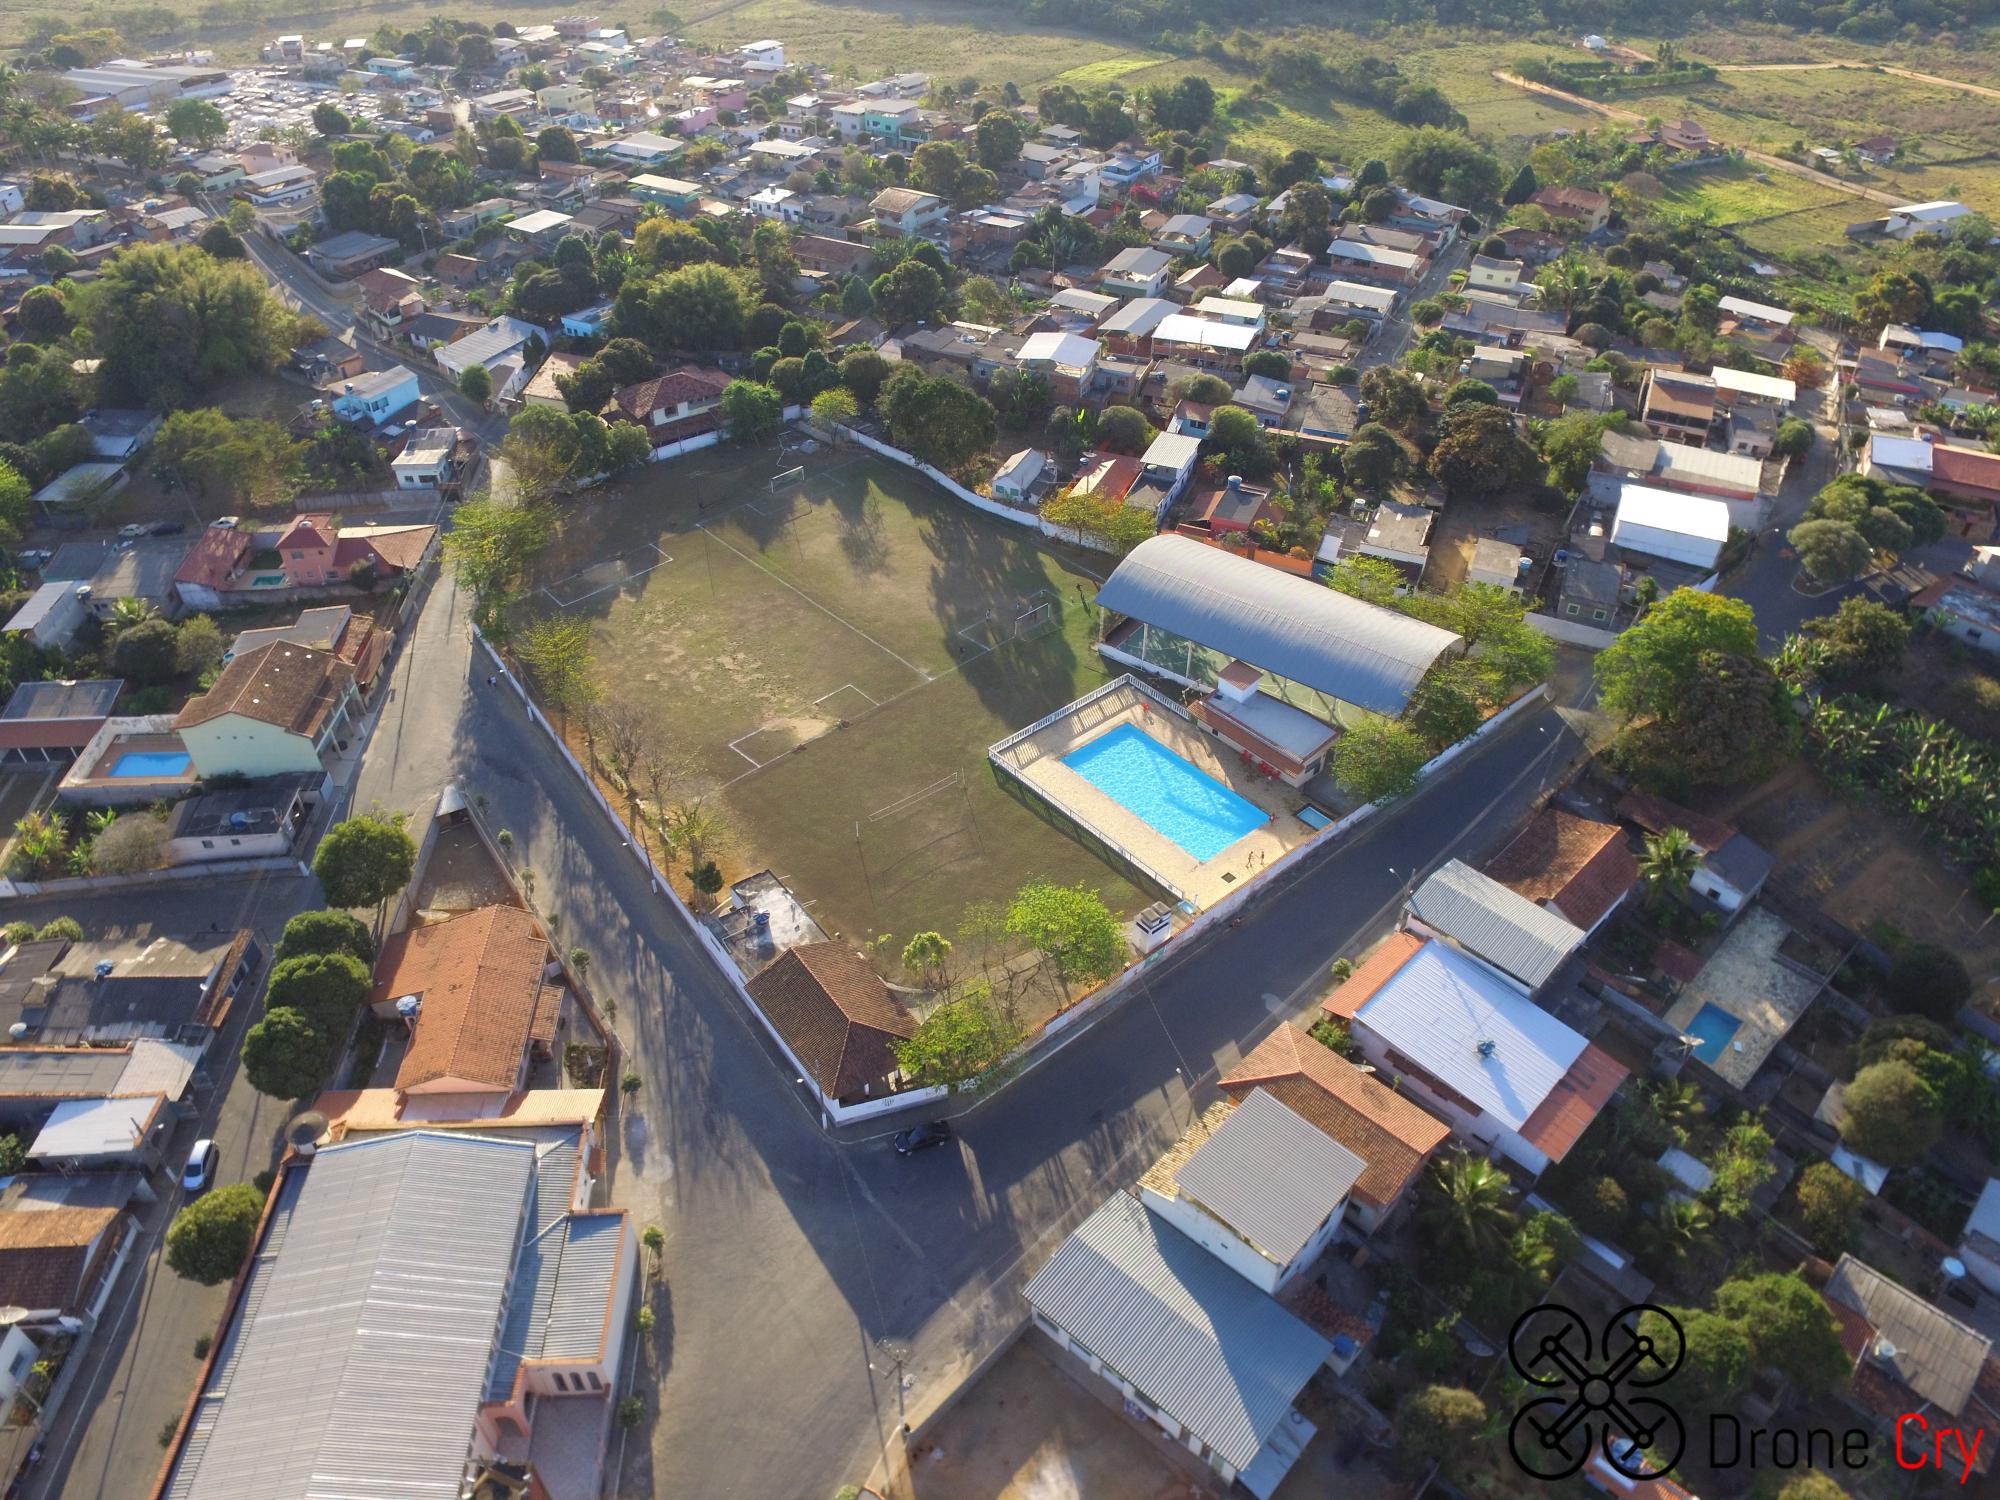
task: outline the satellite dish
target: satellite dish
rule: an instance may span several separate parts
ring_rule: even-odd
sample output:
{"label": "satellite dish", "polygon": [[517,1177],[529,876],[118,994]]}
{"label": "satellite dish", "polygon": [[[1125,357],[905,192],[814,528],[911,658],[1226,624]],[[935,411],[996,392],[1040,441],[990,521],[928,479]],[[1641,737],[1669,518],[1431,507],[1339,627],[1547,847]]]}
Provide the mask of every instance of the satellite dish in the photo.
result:
{"label": "satellite dish", "polygon": [[0,1306],[0,1327],[12,1327],[26,1320],[30,1315],[30,1309],[17,1305]]}

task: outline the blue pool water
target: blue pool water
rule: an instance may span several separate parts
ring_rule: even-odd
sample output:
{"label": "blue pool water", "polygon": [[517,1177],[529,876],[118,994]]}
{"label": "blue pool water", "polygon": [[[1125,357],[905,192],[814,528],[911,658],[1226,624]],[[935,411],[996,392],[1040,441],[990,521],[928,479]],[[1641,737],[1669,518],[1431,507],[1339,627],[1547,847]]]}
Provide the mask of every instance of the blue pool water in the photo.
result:
{"label": "blue pool water", "polygon": [[1269,820],[1261,809],[1129,723],[1125,724],[1063,756],[1063,763],[1200,862],[1206,861]]}
{"label": "blue pool water", "polygon": [[168,778],[180,776],[188,770],[192,759],[187,752],[147,752],[133,751],[122,755],[110,773],[113,778]]}
{"label": "blue pool water", "polygon": [[1713,1065],[1718,1061],[1742,1024],[1739,1018],[1712,1004],[1706,1002],[1688,1024],[1686,1034],[1700,1038],[1694,1054],[1704,1062]]}

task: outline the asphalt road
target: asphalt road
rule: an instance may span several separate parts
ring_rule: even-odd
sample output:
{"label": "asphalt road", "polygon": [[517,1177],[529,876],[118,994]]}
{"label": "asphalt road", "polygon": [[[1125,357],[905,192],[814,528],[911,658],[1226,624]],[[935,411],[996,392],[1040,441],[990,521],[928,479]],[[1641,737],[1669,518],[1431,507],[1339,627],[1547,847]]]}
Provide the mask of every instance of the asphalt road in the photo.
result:
{"label": "asphalt road", "polygon": [[[463,601],[447,579],[436,588],[395,671],[354,799],[425,816],[446,780],[456,780],[513,839],[516,858],[535,872],[538,903],[560,920],[560,940],[591,951],[593,988],[617,1002],[617,1025],[645,1082],[624,1126],[613,1199],[667,1232],[653,1369],[659,1398],[628,1463],[623,1493],[814,1500],[870,1473],[903,1410],[951,1384],[1020,1314],[1020,1279],[1106,1192],[1133,1179],[1231,1065],[1275,1020],[1314,998],[1332,959],[1384,927],[1414,877],[1455,852],[1479,853],[1499,840],[1582,748],[1557,710],[1538,708],[1260,903],[1243,926],[1168,963],[1136,998],[960,1121],[960,1146],[905,1161],[882,1139],[830,1139],[787,1070],[507,690],[486,685],[491,664],[471,646]],[[754,1446],[729,1440],[755,1422]]]}

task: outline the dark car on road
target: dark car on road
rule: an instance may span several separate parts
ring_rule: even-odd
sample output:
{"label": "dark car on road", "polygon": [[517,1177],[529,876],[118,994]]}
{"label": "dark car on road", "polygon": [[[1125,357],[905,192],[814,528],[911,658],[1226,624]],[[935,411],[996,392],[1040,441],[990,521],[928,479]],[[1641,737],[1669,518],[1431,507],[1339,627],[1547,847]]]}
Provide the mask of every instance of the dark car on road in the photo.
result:
{"label": "dark car on road", "polygon": [[936,1120],[911,1127],[897,1133],[894,1139],[894,1146],[899,1155],[909,1156],[946,1143],[953,1138],[949,1124],[943,1120]]}

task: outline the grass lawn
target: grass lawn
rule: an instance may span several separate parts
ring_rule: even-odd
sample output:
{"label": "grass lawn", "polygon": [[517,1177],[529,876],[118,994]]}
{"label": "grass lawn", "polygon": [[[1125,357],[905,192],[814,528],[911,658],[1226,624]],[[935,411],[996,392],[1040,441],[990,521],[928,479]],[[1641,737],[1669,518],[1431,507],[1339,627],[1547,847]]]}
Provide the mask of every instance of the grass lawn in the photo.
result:
{"label": "grass lawn", "polygon": [[[1096,583],[1020,530],[943,498],[922,478],[873,457],[820,456],[802,483],[773,496],[767,482],[781,462],[772,451],[715,450],[644,471],[585,500],[543,572],[547,590],[530,607],[579,611],[594,619],[601,686],[648,709],[688,788],[712,788],[735,836],[723,862],[730,879],[768,866],[793,885],[829,928],[858,943],[880,932],[953,931],[967,902],[1004,899],[1033,877],[1091,884],[1121,913],[1148,899],[1093,854],[1000,789],[985,760],[985,747],[1106,680],[1088,601]],[[1023,632],[1014,624],[1027,600],[1050,604]]]}

